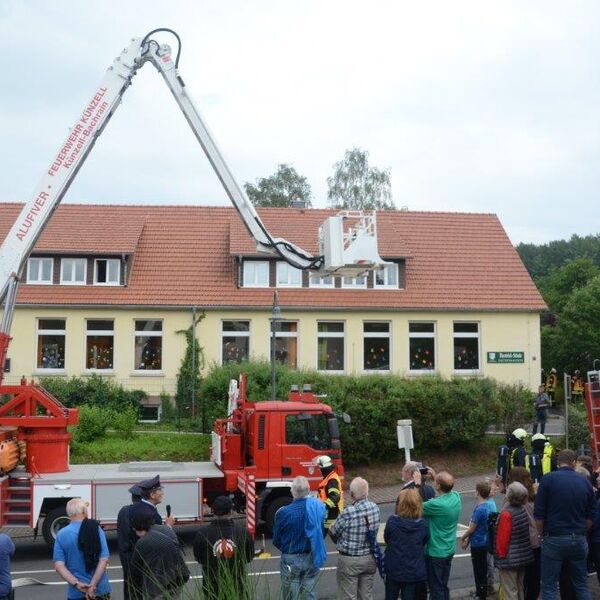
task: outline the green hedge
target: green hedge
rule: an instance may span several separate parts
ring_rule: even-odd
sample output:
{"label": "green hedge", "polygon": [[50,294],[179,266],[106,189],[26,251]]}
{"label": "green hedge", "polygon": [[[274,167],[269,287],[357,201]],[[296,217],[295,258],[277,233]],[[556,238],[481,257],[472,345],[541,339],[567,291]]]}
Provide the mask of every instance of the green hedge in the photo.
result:
{"label": "green hedge", "polygon": [[[524,418],[520,426],[527,425],[531,419],[532,393],[521,388],[503,385],[487,378],[456,378],[448,381],[438,377],[403,378],[393,375],[375,375],[353,376],[329,375],[313,371],[293,371],[277,366],[277,397],[286,399],[291,385],[309,383],[317,394],[327,394],[323,401],[331,405],[337,413],[346,412],[353,418],[350,425],[341,425],[342,444],[346,463],[350,465],[389,460],[401,455],[397,447],[396,420],[410,418],[413,422],[413,432],[417,450],[441,450],[478,444],[489,425],[510,423],[512,414]],[[269,399],[271,395],[271,369],[268,363],[247,362],[213,367],[203,381],[200,390],[200,402],[210,416],[208,422],[225,415],[229,380],[244,372],[248,375],[248,398],[252,401]]]}

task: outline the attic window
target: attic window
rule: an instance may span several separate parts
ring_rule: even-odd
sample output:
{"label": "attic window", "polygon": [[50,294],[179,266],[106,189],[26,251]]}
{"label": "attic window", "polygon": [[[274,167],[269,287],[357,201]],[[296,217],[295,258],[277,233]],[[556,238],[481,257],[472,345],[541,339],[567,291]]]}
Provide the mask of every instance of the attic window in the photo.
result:
{"label": "attic window", "polygon": [[375,287],[380,288],[391,288],[398,289],[398,264],[391,264],[375,271]]}
{"label": "attic window", "polygon": [[269,261],[243,261],[243,283],[244,287],[269,287]]}
{"label": "attic window", "polygon": [[116,259],[95,259],[94,280],[94,285],[119,285],[120,281],[120,260]]}

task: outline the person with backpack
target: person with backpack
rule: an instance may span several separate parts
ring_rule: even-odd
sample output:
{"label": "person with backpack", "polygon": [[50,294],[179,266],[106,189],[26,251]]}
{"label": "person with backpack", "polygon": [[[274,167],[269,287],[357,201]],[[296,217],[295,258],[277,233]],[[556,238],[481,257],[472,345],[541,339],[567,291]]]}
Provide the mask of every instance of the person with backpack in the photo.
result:
{"label": "person with backpack", "polygon": [[476,598],[485,600],[487,596],[487,566],[488,544],[488,524],[489,510],[487,502],[490,494],[490,485],[485,480],[476,484],[476,505],[473,511],[468,528],[463,534],[461,538],[462,549],[466,550],[469,545],[471,546],[471,557],[476,590]]}
{"label": "person with backpack", "polygon": [[212,503],[212,509],[215,519],[209,523],[202,525],[197,532],[193,544],[194,557],[202,567],[203,577],[203,588],[204,598],[211,600],[224,599],[234,597],[242,599],[251,598],[251,593],[247,584],[246,565],[254,558],[254,542],[243,525],[234,522],[232,518],[233,503],[229,497],[219,496]]}

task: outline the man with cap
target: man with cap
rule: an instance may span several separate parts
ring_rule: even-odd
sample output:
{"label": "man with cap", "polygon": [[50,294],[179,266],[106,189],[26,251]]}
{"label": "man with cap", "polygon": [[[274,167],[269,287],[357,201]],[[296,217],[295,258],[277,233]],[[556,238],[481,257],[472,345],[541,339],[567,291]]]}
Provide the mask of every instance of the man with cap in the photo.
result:
{"label": "man with cap", "polygon": [[142,490],[138,484],[133,484],[128,491],[131,495],[131,504],[126,505],[121,508],[118,514],[117,521],[117,536],[119,555],[123,571],[124,587],[124,599],[128,600],[130,595],[130,569],[129,567],[135,544],[138,538],[131,526],[130,513],[130,508],[141,501]]}
{"label": "man with cap", "polygon": [[208,523],[200,526],[193,543],[193,549],[195,558],[202,567],[203,577],[203,589],[204,597],[208,600],[214,600],[232,597],[232,592],[236,591],[236,597],[245,599],[248,592],[246,582],[246,565],[254,558],[254,542],[243,525],[233,522],[232,516],[233,504],[230,498],[226,496],[218,496],[213,502],[211,507],[215,519]]}
{"label": "man with cap", "polygon": [[325,535],[329,529],[344,508],[344,505],[341,480],[338,474],[331,458],[326,455],[322,455],[315,458],[314,462],[319,468],[323,478],[318,487],[318,498],[325,504],[327,511],[325,523]]}
{"label": "man with cap", "polygon": [[154,478],[142,481],[137,484],[141,491],[141,501],[130,506],[129,513],[129,518],[132,520],[135,515],[147,514],[152,515],[156,524],[165,524],[171,526],[175,523],[175,519],[168,515],[164,522],[156,507],[163,501],[164,495],[164,491],[161,485],[159,475],[156,475]]}

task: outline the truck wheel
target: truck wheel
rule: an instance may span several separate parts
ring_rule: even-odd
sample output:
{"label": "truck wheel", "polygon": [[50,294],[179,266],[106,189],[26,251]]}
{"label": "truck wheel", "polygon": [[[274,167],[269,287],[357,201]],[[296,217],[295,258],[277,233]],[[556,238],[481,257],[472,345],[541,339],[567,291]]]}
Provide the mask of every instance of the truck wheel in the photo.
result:
{"label": "truck wheel", "polygon": [[272,534],[275,520],[275,515],[278,510],[283,507],[286,506],[292,502],[292,498],[288,496],[279,496],[272,501],[267,508],[265,515],[265,523],[269,534]]}
{"label": "truck wheel", "polygon": [[67,515],[65,506],[60,506],[49,511],[43,521],[42,530],[43,537],[48,545],[53,546],[56,539],[57,534],[59,530],[68,525],[70,521]]}

